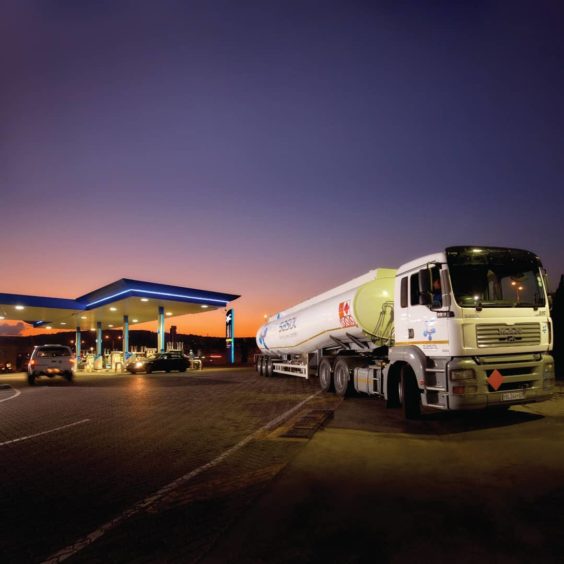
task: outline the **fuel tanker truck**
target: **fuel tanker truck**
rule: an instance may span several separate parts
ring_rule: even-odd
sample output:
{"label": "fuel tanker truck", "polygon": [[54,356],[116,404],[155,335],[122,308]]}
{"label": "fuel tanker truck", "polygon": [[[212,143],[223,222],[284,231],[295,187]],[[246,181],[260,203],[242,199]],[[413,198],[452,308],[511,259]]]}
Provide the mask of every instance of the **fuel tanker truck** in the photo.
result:
{"label": "fuel tanker truck", "polygon": [[342,396],[354,391],[382,397],[388,407],[402,408],[406,418],[418,418],[422,407],[449,410],[496,408],[546,400],[552,396],[554,387],[554,362],[549,353],[552,347],[552,326],[548,306],[546,273],[539,258],[532,252],[512,248],[457,246],[409,262],[398,269],[378,268],[270,317],[257,333],[257,343],[261,352],[256,358],[256,369],[262,376],[271,377],[274,373],[304,377],[317,376],[321,389]]}

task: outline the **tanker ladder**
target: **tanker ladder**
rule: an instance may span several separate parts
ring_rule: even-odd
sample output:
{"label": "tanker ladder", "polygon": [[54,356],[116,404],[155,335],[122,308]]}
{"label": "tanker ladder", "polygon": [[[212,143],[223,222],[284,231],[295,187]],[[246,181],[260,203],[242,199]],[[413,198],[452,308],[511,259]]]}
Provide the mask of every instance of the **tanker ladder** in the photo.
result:
{"label": "tanker ladder", "polygon": [[372,333],[372,340],[374,344],[378,344],[391,346],[394,340],[394,305],[393,301],[383,302],[377,323]]}

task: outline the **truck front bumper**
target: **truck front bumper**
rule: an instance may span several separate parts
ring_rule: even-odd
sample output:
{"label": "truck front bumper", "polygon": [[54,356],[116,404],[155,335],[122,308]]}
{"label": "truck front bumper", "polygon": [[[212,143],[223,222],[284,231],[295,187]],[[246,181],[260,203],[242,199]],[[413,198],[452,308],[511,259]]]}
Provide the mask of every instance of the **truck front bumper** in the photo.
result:
{"label": "truck front bumper", "polygon": [[[455,358],[447,364],[447,373],[449,390],[447,396],[449,410],[476,409],[515,405],[544,401],[551,398],[554,393],[554,360],[548,353],[524,356],[513,356]],[[460,380],[454,378],[458,370],[472,370],[475,377]]]}

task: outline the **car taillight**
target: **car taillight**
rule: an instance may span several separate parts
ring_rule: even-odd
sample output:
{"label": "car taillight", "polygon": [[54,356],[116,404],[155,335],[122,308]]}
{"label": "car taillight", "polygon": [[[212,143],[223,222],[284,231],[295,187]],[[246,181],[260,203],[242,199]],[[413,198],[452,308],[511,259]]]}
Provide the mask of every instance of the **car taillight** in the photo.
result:
{"label": "car taillight", "polygon": [[29,363],[30,366],[34,366],[35,364],[35,360],[30,360]]}

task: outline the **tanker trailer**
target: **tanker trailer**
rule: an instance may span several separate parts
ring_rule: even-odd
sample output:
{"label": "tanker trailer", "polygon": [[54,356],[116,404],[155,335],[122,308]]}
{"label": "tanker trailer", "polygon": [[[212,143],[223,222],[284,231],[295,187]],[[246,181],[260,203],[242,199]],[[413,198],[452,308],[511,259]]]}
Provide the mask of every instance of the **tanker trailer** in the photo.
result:
{"label": "tanker trailer", "polygon": [[330,376],[327,372],[327,364],[322,362],[324,356],[336,354],[368,353],[377,347],[390,344],[393,334],[393,301],[395,270],[382,268],[369,272],[329,291],[281,312],[270,318],[258,331],[257,342],[263,354],[258,357],[257,368],[262,375],[271,376],[274,372],[300,376],[308,378],[311,371],[318,373],[322,389],[327,391],[333,388]]}
{"label": "tanker trailer", "polygon": [[494,247],[458,246],[414,260],[396,269],[379,268],[273,316],[257,332],[257,343],[262,353],[256,357],[256,370],[264,376],[287,374],[307,378],[317,374],[321,390],[344,395],[353,390],[385,398],[388,407],[402,407],[406,418],[418,417],[422,407],[446,410],[493,408],[506,409],[512,405],[546,400],[554,394],[554,364],[549,352],[552,347],[552,326],[549,314],[545,273],[539,258],[529,251]]}

